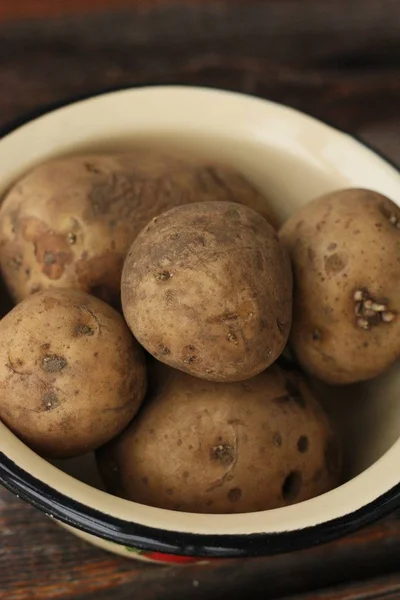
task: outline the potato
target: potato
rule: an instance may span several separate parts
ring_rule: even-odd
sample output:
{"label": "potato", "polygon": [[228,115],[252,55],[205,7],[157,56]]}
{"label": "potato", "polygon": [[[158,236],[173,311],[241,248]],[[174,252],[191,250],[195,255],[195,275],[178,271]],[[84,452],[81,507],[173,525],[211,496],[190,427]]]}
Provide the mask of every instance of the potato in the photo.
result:
{"label": "potato", "polygon": [[122,305],[126,321],[137,339],[153,356],[173,367],[207,380],[224,381],[244,380],[258,374],[272,363],[284,348],[289,332],[291,320],[292,280],[289,259],[273,228],[266,220],[249,208],[234,203],[218,202],[203,202],[179,207],[166,212],[152,220],[132,244],[125,262],[122,277]]}
{"label": "potato", "polygon": [[281,231],[281,238],[288,249],[292,260],[295,283],[293,321],[290,340],[298,360],[308,372],[331,384],[346,384],[371,378],[382,372],[400,357],[400,208],[387,198],[375,192],[361,189],[346,189],[323,196],[305,206],[286,222]]}
{"label": "potato", "polygon": [[44,456],[57,458],[70,457],[88,452],[103,444],[119,433],[129,422],[138,410],[146,390],[146,376],[143,352],[131,335],[121,316],[105,303],[83,292],[72,290],[47,290],[29,297],[14,308],[0,323],[0,419],[20,438],[33,449]]}
{"label": "potato", "polygon": [[264,198],[240,174],[228,168],[210,165],[147,149],[112,155],[87,155],[59,159],[40,166],[21,179],[9,192],[0,211],[0,260],[2,271],[13,297],[18,301],[39,290],[54,287],[78,289],[88,292],[114,305],[119,306],[120,282],[123,261],[130,244],[150,219],[167,209],[177,205],[206,200],[231,200],[250,205],[267,217],[271,217]]}
{"label": "potato", "polygon": [[99,469],[108,490],[112,493],[140,503],[162,508],[201,513],[234,513],[258,511],[289,505],[322,494],[338,484],[341,465],[341,453],[338,441],[325,415],[303,378],[297,373],[283,371],[274,365],[253,379],[240,383],[222,383],[206,382],[159,364],[152,391],[139,415],[120,436],[99,450],[97,454]]}

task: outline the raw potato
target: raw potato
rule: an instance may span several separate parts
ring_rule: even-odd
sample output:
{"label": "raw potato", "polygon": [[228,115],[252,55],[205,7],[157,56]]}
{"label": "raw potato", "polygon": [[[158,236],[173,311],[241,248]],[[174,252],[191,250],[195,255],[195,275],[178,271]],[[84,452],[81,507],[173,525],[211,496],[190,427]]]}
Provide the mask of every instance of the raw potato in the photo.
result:
{"label": "raw potato", "polygon": [[88,452],[105,443],[119,433],[137,412],[146,391],[146,376],[143,352],[131,335],[121,316],[105,303],[80,291],[62,290],[49,290],[31,296],[14,308],[0,323],[0,419],[31,448],[48,457],[70,457]]}
{"label": "raw potato", "polygon": [[249,208],[234,203],[210,202],[188,205],[173,209],[152,220],[132,244],[125,262],[122,278],[122,302],[125,319],[138,341],[155,357],[171,366],[204,379],[218,381],[237,381],[249,378],[261,372],[277,358],[285,346],[290,329],[292,301],[292,280],[290,263],[286,252],[273,228],[266,220]]}
{"label": "raw potato", "polygon": [[120,436],[97,452],[99,468],[107,489],[112,493],[143,504],[169,509],[201,513],[235,513],[260,511],[300,502],[328,491],[340,483],[341,453],[338,441],[322,409],[314,398],[304,379],[297,373],[287,373],[274,366],[247,382],[222,384],[203,381],[159,364],[156,384],[138,417]]}
{"label": "raw potato", "polygon": [[147,149],[112,155],[91,155],[63,158],[39,166],[19,181],[7,195],[0,212],[0,261],[3,274],[15,300],[19,301],[34,292],[51,287],[79,289],[99,297],[115,306],[119,305],[121,271],[124,259],[131,242],[151,218],[173,206],[205,200],[232,200],[252,206],[267,218],[272,217],[262,195],[236,171],[216,165],[208,165]]}
{"label": "raw potato", "polygon": [[289,250],[293,265],[295,284],[292,331],[290,340],[298,360],[310,373],[329,383],[346,384],[371,378],[385,370],[400,357],[400,208],[387,198],[375,192],[361,189],[349,189],[331,193],[315,200],[307,205],[286,222],[281,231],[281,238]]}

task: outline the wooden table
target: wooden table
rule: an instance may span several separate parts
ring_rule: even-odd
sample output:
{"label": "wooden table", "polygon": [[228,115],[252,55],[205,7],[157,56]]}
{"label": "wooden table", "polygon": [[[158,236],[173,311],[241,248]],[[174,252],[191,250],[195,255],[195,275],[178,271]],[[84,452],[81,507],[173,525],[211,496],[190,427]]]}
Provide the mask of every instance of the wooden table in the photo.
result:
{"label": "wooden table", "polygon": [[[100,91],[141,84],[174,82],[224,87],[263,96],[296,107],[354,133],[400,165],[400,0],[284,0],[264,1],[234,0],[198,2],[136,1],[132,9],[105,13],[106,0],[100,12],[74,15],[80,4],[74,1],[67,16],[45,16],[47,7],[56,3],[45,2],[40,19],[0,21],[0,129],[53,105]],[[140,600],[221,599],[293,597],[331,599],[400,598],[400,512],[348,538],[307,551],[268,558],[217,561],[206,567],[154,567],[114,557],[79,541],[39,513],[4,491],[0,491],[0,598],[5,600],[52,599]],[[3,16],[13,11],[2,0]]]}

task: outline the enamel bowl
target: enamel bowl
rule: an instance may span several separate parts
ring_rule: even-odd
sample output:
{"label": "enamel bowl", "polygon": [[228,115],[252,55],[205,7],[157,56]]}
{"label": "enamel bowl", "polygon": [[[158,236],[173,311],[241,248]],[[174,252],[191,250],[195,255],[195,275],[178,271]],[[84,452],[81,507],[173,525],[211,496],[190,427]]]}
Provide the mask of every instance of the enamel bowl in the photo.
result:
{"label": "enamel bowl", "polygon": [[[268,554],[301,548],[336,538],[372,521],[400,505],[400,365],[395,365],[390,371],[372,382],[338,389],[326,389],[323,394],[327,409],[336,420],[344,444],[346,468],[344,483],[332,491],[306,502],[279,509],[240,515],[213,515],[191,514],[148,507],[111,496],[102,490],[92,456],[51,464],[34,453],[0,423],[0,481],[10,490],[93,544],[125,556],[153,561],[183,563],[194,561],[205,562],[213,558]],[[386,195],[396,202],[400,202],[400,173],[387,162],[351,137],[292,109],[252,97],[222,91],[171,86],[133,89],[102,95],[64,107],[20,127],[0,140],[0,194],[4,193],[15,179],[33,166],[52,157],[87,150],[125,149],[139,144],[175,148],[222,161],[237,167],[264,192],[282,219],[316,196],[338,188],[353,186],[370,188]]]}

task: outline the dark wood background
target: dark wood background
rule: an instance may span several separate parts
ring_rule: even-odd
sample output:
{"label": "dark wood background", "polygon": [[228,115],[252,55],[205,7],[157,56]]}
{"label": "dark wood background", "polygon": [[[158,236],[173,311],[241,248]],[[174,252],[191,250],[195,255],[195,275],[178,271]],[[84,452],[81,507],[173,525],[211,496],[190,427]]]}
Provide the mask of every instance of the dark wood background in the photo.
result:
{"label": "dark wood background", "polygon": [[[217,86],[255,94],[293,106],[356,134],[400,165],[400,0],[202,0],[188,2],[165,0],[81,0],[59,1],[0,0],[0,129],[55,104],[100,91],[147,83],[179,83]],[[278,597],[336,599],[400,598],[400,513],[393,515],[351,537],[307,551],[268,558],[217,561],[207,567],[153,567],[111,556],[76,539],[39,513],[4,491],[0,491],[0,600],[156,599],[171,600],[189,599],[250,598],[254,600]]]}

